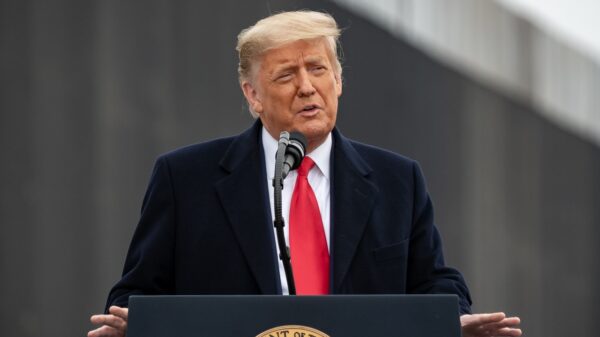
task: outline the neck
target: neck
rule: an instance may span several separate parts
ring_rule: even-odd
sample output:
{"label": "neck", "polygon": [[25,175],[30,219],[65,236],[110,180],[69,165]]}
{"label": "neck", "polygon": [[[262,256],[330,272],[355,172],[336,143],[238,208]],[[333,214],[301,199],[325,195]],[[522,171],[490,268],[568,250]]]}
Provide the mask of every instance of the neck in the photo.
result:
{"label": "neck", "polygon": [[[315,138],[316,137],[310,138],[307,137],[307,148],[305,152],[307,154],[312,152],[313,151],[325,142],[329,134],[328,132],[327,134],[321,137]],[[264,127],[271,137],[277,141],[279,140],[280,133],[276,132],[275,133],[270,130],[263,124],[263,129]],[[290,131],[292,130],[287,130]]]}
{"label": "neck", "polygon": [[308,142],[306,152],[307,154],[310,153],[317,148],[322,144],[323,144],[326,139],[326,137],[315,140],[308,140]]}

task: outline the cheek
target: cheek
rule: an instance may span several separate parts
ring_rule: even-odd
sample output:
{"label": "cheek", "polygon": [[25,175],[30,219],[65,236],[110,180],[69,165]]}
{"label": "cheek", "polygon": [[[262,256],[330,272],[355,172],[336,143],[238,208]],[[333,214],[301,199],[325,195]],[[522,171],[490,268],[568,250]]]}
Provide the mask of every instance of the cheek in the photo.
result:
{"label": "cheek", "polygon": [[271,105],[275,106],[280,109],[285,108],[292,104],[295,98],[295,91],[289,88],[278,88],[277,90],[273,89],[268,97],[266,101]]}
{"label": "cheek", "polygon": [[325,98],[327,101],[328,106],[330,107],[332,111],[330,112],[335,113],[337,110],[338,102],[338,98],[339,98],[341,94],[340,87],[334,82],[329,85],[328,89],[329,89]]}

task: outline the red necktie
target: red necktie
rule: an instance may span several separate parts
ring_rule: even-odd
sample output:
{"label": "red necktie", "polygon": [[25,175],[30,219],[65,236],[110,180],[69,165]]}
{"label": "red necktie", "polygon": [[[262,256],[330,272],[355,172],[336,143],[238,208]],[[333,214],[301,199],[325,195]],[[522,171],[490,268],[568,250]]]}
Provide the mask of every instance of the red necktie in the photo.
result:
{"label": "red necktie", "polygon": [[291,260],[296,288],[296,294],[301,295],[316,295],[329,293],[329,254],[321,216],[316,198],[307,178],[308,172],[316,165],[310,157],[305,157],[297,171],[298,175],[292,197],[290,208],[290,242]]}

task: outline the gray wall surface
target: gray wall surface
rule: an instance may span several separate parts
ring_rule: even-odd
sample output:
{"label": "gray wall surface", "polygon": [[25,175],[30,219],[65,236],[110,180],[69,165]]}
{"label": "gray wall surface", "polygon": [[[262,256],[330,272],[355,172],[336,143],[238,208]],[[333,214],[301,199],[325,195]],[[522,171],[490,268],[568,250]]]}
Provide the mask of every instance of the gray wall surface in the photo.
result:
{"label": "gray wall surface", "polygon": [[345,84],[338,117],[340,130],[347,136],[413,157],[422,164],[436,208],[436,219],[445,241],[447,262],[463,271],[472,291],[476,311],[504,310],[522,317],[527,336],[595,336],[594,318],[600,314],[599,226],[600,222],[600,148],[546,120],[528,104],[500,93],[430,58],[417,48],[332,3],[320,1],[66,1],[0,0],[0,195],[0,324],[3,336],[83,336],[90,328],[89,315],[102,310],[109,288],[118,280],[153,162],[159,154],[187,144],[238,133],[252,123],[237,84],[235,43],[238,31],[271,12],[297,7],[329,11],[345,29],[343,37]]}
{"label": "gray wall surface", "polygon": [[[539,20],[531,21],[500,0],[455,0],[449,1],[427,0],[333,0],[342,6],[348,8],[399,38],[408,41],[435,58],[499,92],[525,100],[534,107],[535,112],[600,146],[600,55],[589,53],[585,46],[575,42],[558,33],[551,23],[541,24]],[[572,1],[571,7],[586,6],[582,1]],[[568,21],[566,12],[564,20]],[[590,26],[589,31],[594,32]]]}

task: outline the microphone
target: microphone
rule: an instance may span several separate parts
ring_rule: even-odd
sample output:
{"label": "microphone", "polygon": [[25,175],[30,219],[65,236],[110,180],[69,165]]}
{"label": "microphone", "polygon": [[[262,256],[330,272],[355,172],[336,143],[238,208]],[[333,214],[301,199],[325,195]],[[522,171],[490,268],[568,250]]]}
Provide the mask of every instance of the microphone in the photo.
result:
{"label": "microphone", "polygon": [[289,133],[289,142],[287,145],[285,152],[285,158],[283,163],[282,174],[282,179],[285,179],[288,174],[291,170],[297,169],[300,165],[305,154],[305,150],[307,145],[307,141],[305,137],[302,133],[295,131]]}
{"label": "microphone", "polygon": [[276,230],[276,234],[279,250],[279,257],[283,265],[290,295],[295,295],[296,291],[292,267],[290,260],[290,251],[285,239],[284,230],[285,222],[282,215],[282,197],[283,181],[290,171],[299,167],[304,156],[307,142],[305,136],[299,132],[293,132],[281,131],[276,156],[273,183],[274,197],[273,201],[274,205],[274,219],[273,223]]}

